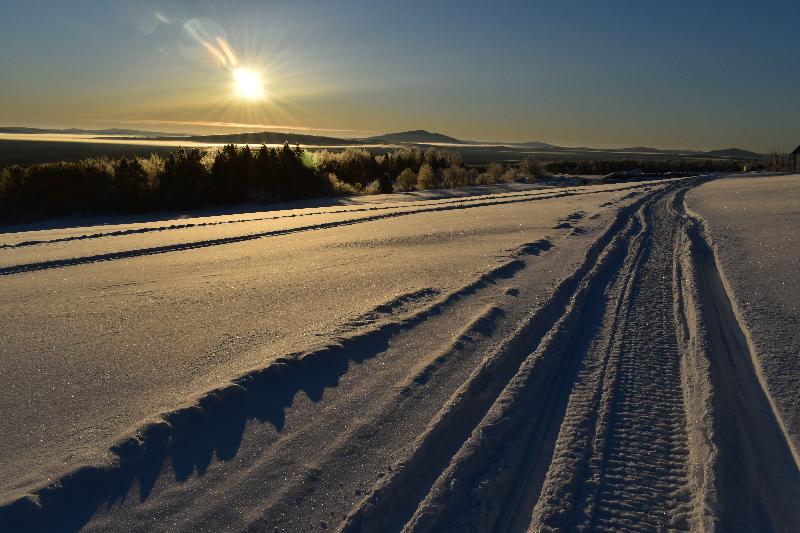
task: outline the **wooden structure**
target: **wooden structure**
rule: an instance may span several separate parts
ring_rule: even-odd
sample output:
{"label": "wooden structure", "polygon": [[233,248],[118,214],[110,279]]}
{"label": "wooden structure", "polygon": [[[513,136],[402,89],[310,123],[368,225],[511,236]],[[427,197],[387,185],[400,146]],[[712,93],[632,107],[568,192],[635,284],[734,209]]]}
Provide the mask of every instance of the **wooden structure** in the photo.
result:
{"label": "wooden structure", "polygon": [[793,173],[797,171],[797,163],[798,157],[800,154],[800,146],[798,146],[790,155],[790,159]]}

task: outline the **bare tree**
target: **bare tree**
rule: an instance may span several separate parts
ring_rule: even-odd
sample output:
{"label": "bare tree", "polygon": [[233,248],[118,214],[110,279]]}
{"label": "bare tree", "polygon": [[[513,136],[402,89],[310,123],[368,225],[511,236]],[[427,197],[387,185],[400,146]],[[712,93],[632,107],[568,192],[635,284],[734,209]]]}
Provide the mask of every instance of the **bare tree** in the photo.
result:
{"label": "bare tree", "polygon": [[495,162],[492,162],[487,165],[486,173],[490,175],[495,183],[501,180],[505,171],[505,168],[503,164]]}
{"label": "bare tree", "polygon": [[531,181],[537,179],[540,175],[540,170],[537,162],[533,158],[527,157],[522,161],[520,165],[520,169],[521,173],[527,177]]}
{"label": "bare tree", "polygon": [[510,183],[516,182],[519,175],[518,171],[513,167],[508,169],[502,177],[500,181]]}
{"label": "bare tree", "polygon": [[787,172],[792,170],[792,166],[791,159],[788,153],[771,150],[768,156],[767,167],[769,170],[777,172]]}

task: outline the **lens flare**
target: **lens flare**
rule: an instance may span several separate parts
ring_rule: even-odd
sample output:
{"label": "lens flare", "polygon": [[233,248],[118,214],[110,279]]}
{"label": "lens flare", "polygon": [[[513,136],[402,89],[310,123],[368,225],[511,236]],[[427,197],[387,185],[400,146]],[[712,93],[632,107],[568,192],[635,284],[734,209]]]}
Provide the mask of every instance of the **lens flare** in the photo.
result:
{"label": "lens flare", "polygon": [[208,85],[219,83],[215,92],[215,106],[236,122],[255,123],[278,118],[285,120],[280,109],[281,103],[279,84],[281,78],[276,73],[275,67],[279,55],[272,51],[268,54],[262,49],[246,44],[253,40],[246,31],[237,35],[236,39],[229,39],[223,27],[217,22],[209,18],[203,17],[191,19],[182,24],[178,49],[182,57],[214,69],[206,68]]}
{"label": "lens flare", "polygon": [[233,74],[235,90],[236,95],[242,99],[251,101],[262,100],[265,96],[265,92],[263,79],[260,73],[252,69],[240,67],[233,70]]}

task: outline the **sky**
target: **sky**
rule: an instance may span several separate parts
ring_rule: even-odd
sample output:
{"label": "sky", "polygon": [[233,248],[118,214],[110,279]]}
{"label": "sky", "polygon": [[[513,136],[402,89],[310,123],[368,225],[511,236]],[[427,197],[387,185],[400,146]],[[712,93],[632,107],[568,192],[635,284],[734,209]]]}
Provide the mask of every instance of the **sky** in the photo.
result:
{"label": "sky", "polygon": [[[109,0],[99,1],[0,0],[0,126],[111,128],[116,127],[172,132],[204,133],[275,130],[362,137],[393,131],[427,129],[464,139],[494,141],[540,141],[569,146],[711,149],[737,147],[761,151],[793,149],[800,141],[800,14],[797,2],[783,1],[517,1],[294,1]],[[242,72],[257,78],[253,94],[236,82]]]}

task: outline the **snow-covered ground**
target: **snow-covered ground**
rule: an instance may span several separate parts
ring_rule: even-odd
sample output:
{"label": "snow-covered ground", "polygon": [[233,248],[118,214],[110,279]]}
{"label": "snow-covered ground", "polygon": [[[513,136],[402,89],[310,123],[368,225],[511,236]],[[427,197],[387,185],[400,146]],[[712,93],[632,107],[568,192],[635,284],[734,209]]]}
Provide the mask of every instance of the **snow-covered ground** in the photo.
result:
{"label": "snow-covered ground", "polygon": [[706,219],[723,269],[731,286],[739,310],[751,334],[764,379],[777,406],[796,450],[800,449],[800,175],[776,176],[752,176],[742,175],[714,181],[697,188],[687,195],[688,206]]}
{"label": "snow-covered ground", "polygon": [[[608,193],[594,188],[509,192],[501,189],[490,195],[397,202],[398,194],[377,203],[181,220],[189,228],[172,228],[174,221],[118,226],[71,229],[6,234],[0,238],[4,244],[39,241],[43,243],[0,249],[0,264],[9,272],[3,277],[1,377],[3,431],[0,435],[0,477],[3,490],[29,488],[49,481],[92,456],[151,416],[175,407],[253,367],[266,366],[273,358],[326,343],[340,328],[393,298],[425,289],[442,293],[464,285],[496,264],[523,243],[561,237],[556,255],[569,243],[578,242],[567,229],[555,229],[558,218],[577,211],[610,214],[612,210],[598,206],[630,193],[623,187],[608,187]],[[56,242],[49,241],[127,230],[135,233]],[[48,261],[65,261],[67,266],[49,268]],[[605,219],[597,219],[590,226],[599,228]],[[122,250],[133,255],[114,258]]]}
{"label": "snow-covered ground", "polygon": [[[0,281],[3,287],[0,399],[0,529],[309,531],[333,528],[349,531],[702,530],[796,530],[800,525],[800,475],[786,436],[757,372],[770,368],[759,341],[764,315],[749,317],[739,289],[766,279],[726,249],[725,209],[717,207],[736,181],[701,178],[541,190],[520,186],[370,198],[274,211],[30,230],[0,237]],[[779,186],[774,212],[789,213],[791,183],[772,178],[757,186]],[[797,286],[791,260],[779,259],[772,279]],[[790,347],[798,338],[785,324],[772,327]],[[790,306],[797,301],[773,288],[770,297]],[[752,236],[744,225],[733,233],[746,247]],[[758,242],[773,242],[779,232],[765,232]],[[772,393],[779,405],[790,396]],[[755,351],[765,364],[752,364]]]}

